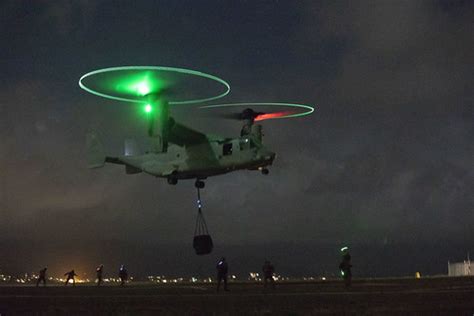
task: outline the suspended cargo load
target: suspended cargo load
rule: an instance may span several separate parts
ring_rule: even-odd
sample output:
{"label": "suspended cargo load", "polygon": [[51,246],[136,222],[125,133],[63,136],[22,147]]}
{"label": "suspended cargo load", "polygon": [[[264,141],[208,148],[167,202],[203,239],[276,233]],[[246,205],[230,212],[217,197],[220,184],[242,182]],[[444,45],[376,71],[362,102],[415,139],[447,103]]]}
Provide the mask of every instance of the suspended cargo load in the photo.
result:
{"label": "suspended cargo load", "polygon": [[200,197],[200,190],[198,187],[198,201],[197,199],[198,207],[198,213],[196,221],[194,236],[193,241],[193,247],[197,255],[203,255],[211,253],[213,248],[213,242],[211,237],[209,234],[207,226],[204,217],[202,213],[202,207]]}
{"label": "suspended cargo load", "polygon": [[213,248],[213,244],[212,239],[210,235],[206,234],[207,235],[198,235],[194,237],[193,244],[193,248],[194,248],[197,255],[203,255],[211,253]]}

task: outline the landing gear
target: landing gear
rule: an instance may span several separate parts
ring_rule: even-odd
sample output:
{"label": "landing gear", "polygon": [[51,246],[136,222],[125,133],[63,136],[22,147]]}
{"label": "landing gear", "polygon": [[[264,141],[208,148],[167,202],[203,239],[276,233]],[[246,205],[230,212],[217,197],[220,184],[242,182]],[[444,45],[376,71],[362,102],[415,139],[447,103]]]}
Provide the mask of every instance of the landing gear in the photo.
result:
{"label": "landing gear", "polygon": [[196,188],[201,189],[205,187],[205,185],[204,181],[198,180],[196,180],[195,185]]}
{"label": "landing gear", "polygon": [[269,170],[266,168],[262,168],[264,169],[261,169],[262,174],[264,175],[268,175],[269,174]]}
{"label": "landing gear", "polygon": [[178,181],[177,179],[172,177],[169,177],[167,178],[168,184],[172,185],[176,185]]}

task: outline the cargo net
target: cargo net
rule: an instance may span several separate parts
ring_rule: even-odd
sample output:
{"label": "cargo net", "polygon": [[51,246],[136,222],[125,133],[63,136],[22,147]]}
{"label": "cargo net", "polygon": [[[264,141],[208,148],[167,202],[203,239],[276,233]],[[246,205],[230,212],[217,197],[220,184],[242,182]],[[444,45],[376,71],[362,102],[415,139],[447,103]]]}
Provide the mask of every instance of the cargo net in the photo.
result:
{"label": "cargo net", "polygon": [[213,244],[211,236],[209,234],[206,222],[202,212],[202,205],[200,195],[200,190],[201,189],[197,188],[198,197],[197,202],[198,208],[198,212],[195,227],[193,243],[193,247],[197,255],[203,255],[211,253],[213,248]]}

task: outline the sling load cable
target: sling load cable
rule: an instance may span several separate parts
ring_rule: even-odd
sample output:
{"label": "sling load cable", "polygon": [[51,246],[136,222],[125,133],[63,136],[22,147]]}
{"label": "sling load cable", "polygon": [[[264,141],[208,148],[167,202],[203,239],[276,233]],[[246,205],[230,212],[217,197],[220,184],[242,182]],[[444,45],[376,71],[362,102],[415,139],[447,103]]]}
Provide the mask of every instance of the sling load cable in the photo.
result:
{"label": "sling load cable", "polygon": [[212,251],[213,245],[212,239],[209,234],[206,222],[202,213],[202,204],[200,194],[200,190],[198,187],[197,190],[198,200],[197,198],[198,213],[195,228],[193,243],[193,247],[198,255],[208,254]]}

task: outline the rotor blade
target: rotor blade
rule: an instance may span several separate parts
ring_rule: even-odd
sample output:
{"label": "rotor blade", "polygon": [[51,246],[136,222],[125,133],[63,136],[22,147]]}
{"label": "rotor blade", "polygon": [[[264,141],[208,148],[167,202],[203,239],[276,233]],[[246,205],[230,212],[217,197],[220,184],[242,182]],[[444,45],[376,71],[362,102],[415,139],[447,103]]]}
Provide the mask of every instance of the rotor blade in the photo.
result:
{"label": "rotor blade", "polygon": [[159,99],[163,99],[167,100],[171,97],[176,95],[177,94],[175,90],[169,86],[165,86],[167,87],[163,87],[158,90],[154,91],[151,92],[146,95],[150,101],[153,101]]}
{"label": "rotor blade", "polygon": [[284,111],[267,113],[263,112],[255,112],[252,108],[248,108],[240,112],[222,113],[213,113],[209,112],[203,115],[210,117],[237,120],[245,120],[252,119],[255,121],[261,121],[283,117],[297,113],[298,112],[292,111]]}
{"label": "rotor blade", "polygon": [[200,113],[203,117],[216,118],[226,119],[235,120],[241,120],[241,112],[221,113],[209,112],[205,113],[201,112]]}
{"label": "rotor blade", "polygon": [[224,119],[241,120],[247,120],[251,119],[252,120],[259,115],[262,115],[266,113],[260,112],[256,112],[253,110],[249,108],[246,109],[240,112],[221,113],[211,114],[215,117],[224,118]]}
{"label": "rotor blade", "polygon": [[261,121],[283,117],[293,114],[297,112],[289,111],[280,111],[282,112],[263,113],[258,113],[254,120],[257,121]]}

